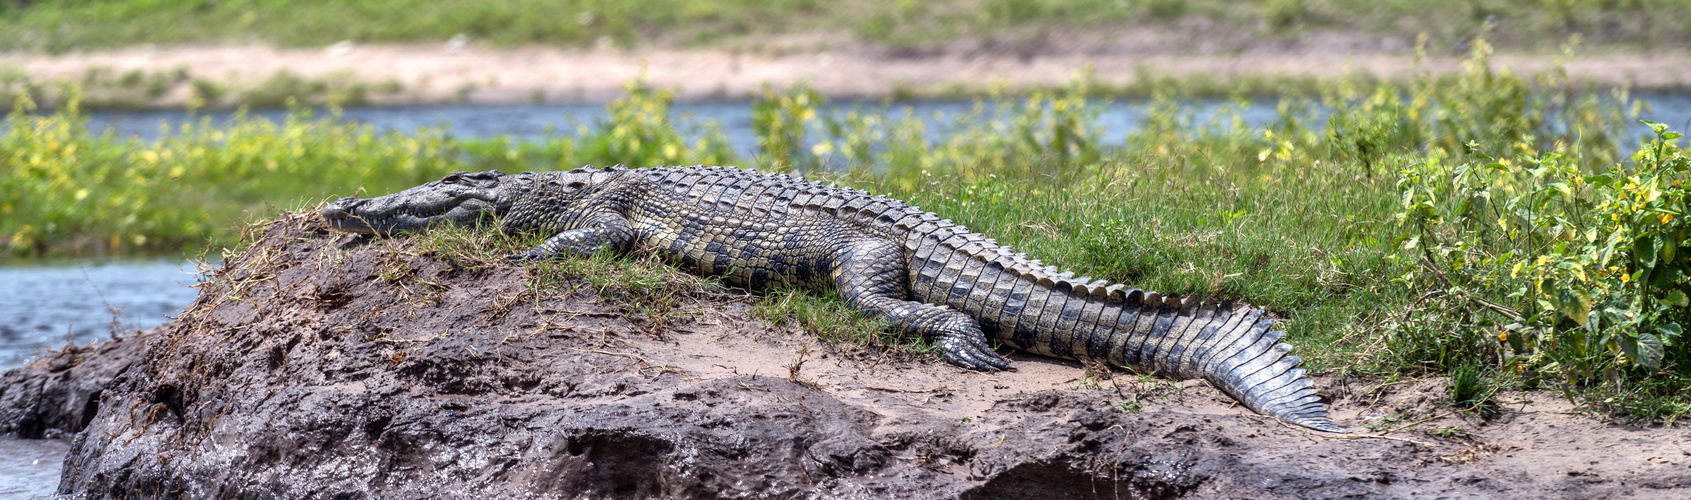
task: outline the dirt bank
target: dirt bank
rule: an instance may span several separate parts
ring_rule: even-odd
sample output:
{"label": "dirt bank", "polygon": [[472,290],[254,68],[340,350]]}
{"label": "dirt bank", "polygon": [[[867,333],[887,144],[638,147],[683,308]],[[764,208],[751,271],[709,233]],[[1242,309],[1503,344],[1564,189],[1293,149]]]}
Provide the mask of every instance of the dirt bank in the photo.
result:
{"label": "dirt bank", "polygon": [[[1444,412],[1441,380],[1369,385],[1322,377],[1342,426],[1395,432],[1341,437],[1314,435],[1250,413],[1207,385],[1134,378],[1091,379],[1078,364],[1013,353],[1014,373],[980,373],[853,348],[818,345],[814,337],[749,318],[749,297],[726,292],[687,296],[660,329],[576,277],[563,279],[555,292],[535,293],[533,269],[502,264],[486,267],[421,247],[417,240],[378,240],[328,232],[313,214],[290,214],[269,225],[259,240],[216,272],[198,300],[175,321],[82,358],[75,367],[123,367],[98,398],[80,400],[95,413],[54,422],[87,421],[67,460],[61,492],[107,496],[413,498],[522,497],[642,497],[1101,498],[1682,497],[1691,493],[1691,439],[1683,429],[1608,425],[1574,413],[1552,393],[1509,394],[1509,411],[1485,424]],[[11,390],[64,372],[56,359],[8,373],[4,404],[19,405]],[[131,363],[123,352],[139,352],[146,362]]]}
{"label": "dirt bank", "polygon": [[28,439],[62,439],[81,431],[95,417],[105,390],[118,375],[151,356],[145,348],[154,330],[136,332],[126,337],[93,345],[71,346],[38,358],[30,364],[9,370],[0,376],[0,435]]}
{"label": "dirt bank", "polygon": [[[256,46],[138,48],[66,55],[0,54],[0,67],[17,67],[37,83],[85,79],[91,69],[111,70],[111,78],[132,71],[158,75],[185,69],[191,75],[235,90],[258,88],[281,71],[311,80],[385,84],[396,92],[374,91],[367,98],[378,105],[450,102],[515,103],[542,101],[604,101],[620,96],[624,83],[642,76],[655,85],[681,88],[682,99],[746,98],[766,83],[780,88],[805,81],[832,97],[951,94],[983,91],[998,84],[1014,88],[1051,88],[1065,85],[1088,67],[1100,85],[1131,87],[1148,75],[1216,80],[1224,90],[1233,81],[1340,77],[1348,72],[1401,81],[1420,71],[1453,73],[1461,71],[1461,54],[1434,55],[1422,68],[1414,65],[1409,42],[1401,40],[1320,40],[1289,46],[1274,43],[1244,51],[1196,52],[1158,37],[1110,44],[1023,48],[973,44],[955,44],[918,51],[831,45],[826,49],[807,49],[803,43],[791,42],[792,49],[755,52],[656,49],[632,51],[531,47],[499,50],[447,45],[365,46],[342,44],[323,49],[278,49]],[[1574,82],[1590,81],[1605,86],[1630,85],[1638,89],[1681,89],[1691,86],[1691,53],[1668,52],[1652,54],[1602,54],[1577,57],[1566,66]],[[1551,55],[1518,54],[1496,56],[1494,66],[1535,75],[1552,66]],[[145,97],[131,105],[178,106],[187,101],[193,86],[181,79],[159,98]]]}

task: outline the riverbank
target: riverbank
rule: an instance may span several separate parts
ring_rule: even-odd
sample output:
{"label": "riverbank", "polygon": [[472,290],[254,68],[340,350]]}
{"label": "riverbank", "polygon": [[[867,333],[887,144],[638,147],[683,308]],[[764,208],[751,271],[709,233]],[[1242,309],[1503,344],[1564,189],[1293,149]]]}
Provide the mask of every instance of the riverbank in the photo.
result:
{"label": "riverbank", "polygon": [[[250,220],[337,196],[389,193],[465,170],[556,170],[588,165],[734,164],[769,171],[792,171],[909,201],[1051,263],[1144,289],[1247,301],[1282,314],[1312,369],[1388,376],[1467,373],[1482,382],[1454,396],[1478,405],[1497,387],[1549,385],[1575,390],[1577,405],[1615,418],[1672,422],[1691,412],[1682,391],[1690,365],[1684,343],[1680,261],[1638,252],[1636,235],[1653,235],[1650,249],[1679,248],[1691,187],[1677,182],[1684,155],[1666,146],[1683,138],[1661,129],[1658,144],[1639,145],[1632,101],[1557,90],[1568,83],[1560,71],[1530,76],[1498,72],[1481,49],[1451,78],[1422,75],[1401,86],[1342,79],[1319,98],[1285,98],[1266,121],[1247,120],[1247,100],[1202,103],[1166,97],[1147,102],[1136,128],[1106,138],[1088,80],[1057,91],[989,99],[939,118],[832,106],[821,92],[803,87],[761,94],[743,105],[756,148],[747,156],[716,127],[675,113],[670,90],[635,83],[588,124],[533,139],[464,137],[437,126],[392,132],[300,108],[276,122],[238,113],[226,121],[205,116],[146,141],[97,132],[74,110],[11,115],[0,147],[16,170],[0,181],[0,233],[13,255],[112,254],[236,244],[243,214]],[[1567,324],[1633,302],[1650,315],[1596,335]],[[1538,242],[1571,234],[1590,235],[1592,246],[1544,246]],[[1481,202],[1506,217],[1471,217]],[[1653,185],[1652,198],[1633,193]]]}
{"label": "riverbank", "polygon": [[1018,370],[983,374],[924,359],[907,347],[839,342],[803,318],[768,306],[783,299],[723,290],[644,259],[574,259],[516,266],[500,257],[527,244],[481,232],[441,231],[409,238],[371,238],[328,231],[314,211],[303,210],[255,228],[249,248],[220,265],[194,305],[169,324],[101,346],[70,349],[0,376],[0,432],[32,437],[76,434],[59,493],[213,496],[366,496],[392,498],[643,496],[728,497],[751,495],[895,496],[908,498],[1099,497],[1403,498],[1424,496],[1618,498],[1682,495],[1691,490],[1691,442],[1677,427],[1603,424],[1549,391],[1505,391],[1496,396],[1510,411],[1489,417],[1448,407],[1444,377],[1366,379],[1327,375],[1318,379],[1347,435],[1315,434],[1253,414],[1207,384],[1093,371],[1076,363],[1006,351]]}
{"label": "riverbank", "polygon": [[[1466,71],[1464,54],[1430,56],[1418,62],[1410,43],[1399,40],[1385,50],[1353,51],[1341,43],[1267,47],[1239,52],[1196,54],[1148,46],[1087,47],[1019,53],[1012,49],[964,43],[913,52],[865,46],[819,50],[799,48],[761,51],[577,49],[533,46],[498,50],[471,44],[364,45],[345,43],[310,49],[244,45],[147,47],[57,55],[16,53],[0,54],[0,94],[34,92],[36,100],[62,101],[64,83],[79,85],[85,107],[277,106],[292,98],[299,102],[390,105],[444,103],[606,102],[623,94],[625,82],[639,78],[656,87],[675,88],[681,100],[742,99],[755,95],[765,85],[784,88],[803,83],[831,98],[969,97],[997,90],[1023,91],[1059,88],[1083,76],[1094,93],[1118,96],[1140,96],[1159,91],[1195,95],[1313,93],[1321,83],[1347,77],[1404,82],[1423,75],[1454,76]],[[1579,54],[1560,63],[1570,85],[1673,91],[1691,88],[1691,52]],[[1559,55],[1506,53],[1490,57],[1490,67],[1523,75],[1540,74],[1557,67]]]}

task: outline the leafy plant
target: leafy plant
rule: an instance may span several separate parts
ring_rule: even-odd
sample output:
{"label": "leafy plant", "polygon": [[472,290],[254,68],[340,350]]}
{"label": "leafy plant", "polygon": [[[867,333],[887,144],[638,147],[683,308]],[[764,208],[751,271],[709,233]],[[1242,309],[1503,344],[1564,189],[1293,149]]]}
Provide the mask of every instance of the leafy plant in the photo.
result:
{"label": "leafy plant", "polygon": [[1403,191],[1401,219],[1413,232],[1403,236],[1401,256],[1418,255],[1444,292],[1490,317],[1463,321],[1490,326],[1509,353],[1503,364],[1519,372],[1555,376],[1574,386],[1612,384],[1618,387],[1640,384],[1654,377],[1684,377],[1691,354],[1684,341],[1691,256],[1680,254],[1691,234],[1683,219],[1688,190],[1684,180],[1691,168],[1682,149],[1674,144],[1682,135],[1651,122],[1657,137],[1637,150],[1629,164],[1618,164],[1593,175],[1562,151],[1537,152],[1528,140],[1516,144],[1522,153],[1513,159],[1492,159],[1479,153],[1470,153],[1485,163],[1449,167],[1432,160],[1406,170],[1399,184]]}
{"label": "leafy plant", "polygon": [[584,129],[575,150],[584,163],[603,165],[623,164],[637,167],[675,164],[684,160],[690,163],[721,164],[730,163],[734,155],[719,131],[713,129],[690,146],[687,142],[680,123],[673,122],[670,109],[674,100],[674,90],[652,88],[639,79],[625,85],[626,94],[605,106],[610,116],[592,133]]}
{"label": "leafy plant", "polygon": [[814,166],[813,156],[807,155],[805,149],[806,124],[812,122],[817,116],[816,106],[826,103],[821,94],[813,88],[801,84],[784,93],[777,93],[766,83],[758,99],[753,102],[752,116],[753,128],[760,149],[767,156],[760,162],[777,171],[802,169]]}

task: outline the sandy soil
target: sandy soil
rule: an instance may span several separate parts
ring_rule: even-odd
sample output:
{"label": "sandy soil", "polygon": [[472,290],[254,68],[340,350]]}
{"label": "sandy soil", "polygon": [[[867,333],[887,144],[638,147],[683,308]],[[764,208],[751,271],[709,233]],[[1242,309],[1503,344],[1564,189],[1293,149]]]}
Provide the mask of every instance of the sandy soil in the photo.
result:
{"label": "sandy soil", "polygon": [[[1691,436],[1682,428],[1613,425],[1573,412],[1559,396],[1546,392],[1506,394],[1508,411],[1486,423],[1447,411],[1442,379],[1383,384],[1317,378],[1332,397],[1335,422],[1358,433],[1333,436],[1296,429],[1250,412],[1207,385],[1118,375],[1101,381],[1075,363],[1013,353],[1014,372],[982,373],[850,347],[830,347],[797,330],[768,325],[749,316],[750,297],[730,293],[686,297],[679,314],[660,329],[585,285],[563,294],[528,297],[529,269],[507,265],[479,267],[420,251],[412,240],[379,240],[328,232],[313,213],[287,214],[242,254],[228,260],[180,319],[122,341],[130,347],[83,348],[8,373],[0,387],[6,425],[79,427],[60,492],[107,496],[426,498],[541,497],[1193,498],[1684,498],[1691,493]],[[87,382],[104,377],[107,388],[88,396]]]}
{"label": "sandy soil", "polygon": [[[341,44],[322,49],[279,49],[257,46],[141,48],[64,55],[0,54],[0,66],[20,67],[38,82],[80,78],[88,69],[168,71],[186,67],[194,76],[250,86],[282,70],[317,79],[349,74],[359,81],[400,83],[400,93],[374,99],[381,104],[442,102],[513,103],[539,101],[604,101],[620,95],[623,83],[642,75],[655,85],[681,88],[682,99],[745,98],[766,83],[780,87],[806,81],[827,95],[841,97],[978,91],[1002,84],[1014,87],[1057,87],[1089,67],[1099,83],[1132,85],[1146,69],[1152,74],[1230,79],[1286,77],[1335,77],[1348,72],[1400,80],[1418,72],[1403,41],[1358,52],[1341,41],[1237,52],[1193,53],[1160,43],[1021,49],[1014,46],[973,45],[918,51],[854,48],[765,51],[761,53],[701,50],[591,50],[532,47],[501,50],[446,45],[368,46]],[[1691,53],[1609,54],[1578,57],[1566,66],[1571,77],[1607,86],[1630,84],[1639,89],[1680,89],[1691,85]],[[1536,74],[1553,64],[1549,55],[1500,55],[1493,62],[1522,74]],[[1423,70],[1439,73],[1461,72],[1460,54],[1432,57]],[[185,87],[158,104],[180,104],[188,97]]]}

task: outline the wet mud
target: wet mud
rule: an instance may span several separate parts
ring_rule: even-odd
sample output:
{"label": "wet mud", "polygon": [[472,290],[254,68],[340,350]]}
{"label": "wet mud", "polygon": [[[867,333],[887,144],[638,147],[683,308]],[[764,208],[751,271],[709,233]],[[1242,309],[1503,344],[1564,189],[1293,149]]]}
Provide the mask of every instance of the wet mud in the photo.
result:
{"label": "wet mud", "polygon": [[1578,413],[1552,393],[1510,394],[1508,412],[1485,423],[1445,409],[1443,380],[1370,383],[1323,377],[1339,424],[1360,432],[1346,437],[1310,433],[1252,413],[1203,383],[1092,374],[1076,363],[1011,353],[1017,371],[985,374],[844,345],[820,345],[815,337],[751,317],[751,296],[722,294],[686,298],[660,330],[581,283],[561,283],[562,293],[533,295],[529,269],[514,265],[474,266],[417,250],[414,240],[377,240],[330,232],[311,214],[289,214],[270,224],[255,243],[212,274],[195,303],[169,324],[101,346],[72,350],[7,373],[0,384],[0,432],[25,437],[74,436],[59,491],[88,497],[235,498],[715,498],[1134,498],[1681,497],[1691,493],[1691,440],[1683,428],[1612,425]]}

